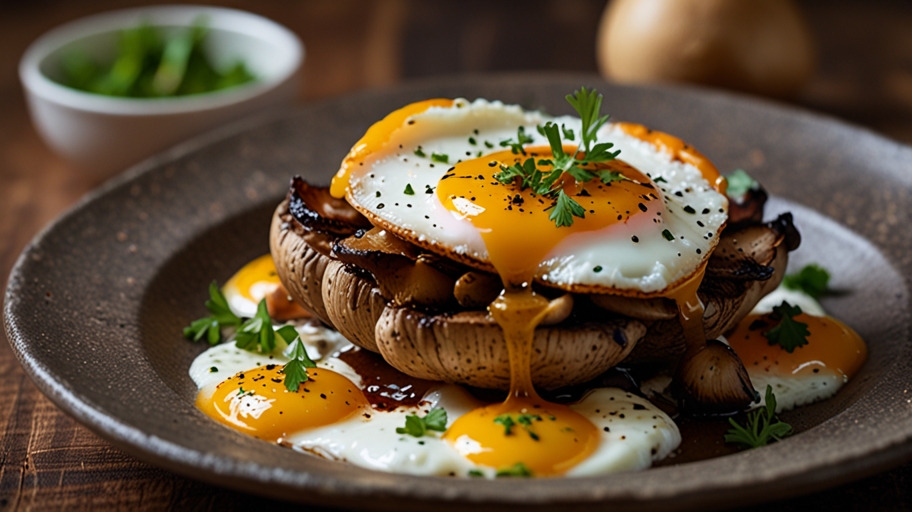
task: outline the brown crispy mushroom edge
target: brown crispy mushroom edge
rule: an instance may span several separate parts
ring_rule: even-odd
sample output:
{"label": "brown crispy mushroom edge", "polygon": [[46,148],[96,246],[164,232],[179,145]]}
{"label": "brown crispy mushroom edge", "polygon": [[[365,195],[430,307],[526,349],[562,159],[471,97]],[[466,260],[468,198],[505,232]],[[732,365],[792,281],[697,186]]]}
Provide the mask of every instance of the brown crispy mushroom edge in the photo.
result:
{"label": "brown crispy mushroom edge", "polygon": [[[362,348],[380,353],[391,366],[414,377],[494,389],[506,389],[509,383],[509,363],[501,329],[484,309],[462,306],[455,298],[445,305],[410,303],[407,296],[390,290],[390,276],[374,274],[352,261],[352,253],[339,244],[347,238],[365,236],[364,222],[337,204],[332,210],[339,218],[320,218],[318,205],[308,205],[303,196],[323,197],[301,180],[295,179],[287,199],[277,207],[271,224],[270,245],[280,279],[296,302]],[[678,320],[661,301],[625,298],[615,304],[603,297],[544,289],[558,312],[567,309],[536,330],[531,366],[534,384],[545,390],[587,382],[625,360],[632,362],[674,362],[684,351],[684,338]],[[705,323],[708,337],[713,338],[734,327],[760,299],[780,283],[787,263],[788,251],[796,247],[798,238],[788,215],[772,223],[750,225],[733,232],[725,231],[708,265],[707,276],[698,293],[706,306]],[[408,251],[388,255],[395,267],[408,269],[409,257],[451,278],[438,281],[458,283],[468,272],[476,279],[479,271],[446,262],[437,265],[435,255],[420,256],[420,248],[413,254]],[[385,255],[370,252],[370,268]],[[334,246],[344,253],[345,262],[338,259]]]}

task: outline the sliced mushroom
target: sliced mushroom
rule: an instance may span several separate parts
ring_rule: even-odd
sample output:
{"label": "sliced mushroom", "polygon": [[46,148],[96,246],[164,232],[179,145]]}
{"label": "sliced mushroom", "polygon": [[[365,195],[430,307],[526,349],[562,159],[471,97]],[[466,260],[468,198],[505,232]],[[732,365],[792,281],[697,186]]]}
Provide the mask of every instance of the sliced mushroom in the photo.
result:
{"label": "sliced mushroom", "polygon": [[728,228],[736,228],[745,225],[761,223],[763,218],[765,204],[768,198],[767,192],[761,187],[749,189],[742,197],[729,197],[728,221],[727,222]]}
{"label": "sliced mushroom", "polygon": [[351,235],[358,229],[368,229],[372,227],[369,221],[343,199],[332,197],[327,187],[317,187],[309,184],[299,176],[295,176],[292,180],[287,199],[289,212],[301,225],[310,230],[345,236]]}
{"label": "sliced mushroom", "polygon": [[498,275],[479,271],[472,270],[465,273],[455,282],[454,293],[455,297],[459,304],[464,307],[470,309],[484,309],[500,295],[504,288],[502,281]]}
{"label": "sliced mushroom", "polygon": [[759,395],[754,389],[743,363],[729,346],[717,340],[708,340],[704,345],[688,350],[677,369],[672,385],[672,391],[678,399],[682,408],[692,414],[707,415],[724,415],[744,410],[752,403],[759,400]]}
{"label": "sliced mushroom", "polygon": [[382,294],[395,305],[403,305],[414,304],[429,307],[441,307],[453,301],[454,280],[425,262],[418,254],[417,248],[399,239],[387,231],[379,228],[374,228],[366,232],[338,241],[333,247],[333,256],[340,261],[356,266],[369,272],[379,286]]}
{"label": "sliced mushroom", "polygon": [[323,296],[322,300],[327,314],[332,320],[334,327],[349,340],[365,349],[378,352],[374,331],[378,320],[386,305],[386,301],[383,297],[379,288],[365,275],[356,271],[350,266],[338,261],[331,261],[327,266],[323,277],[322,290]]}
{"label": "sliced mushroom", "polygon": [[[323,275],[326,267],[331,261],[329,257],[316,250],[305,238],[305,229],[292,218],[288,210],[288,199],[277,207],[273,217],[270,233],[270,248],[280,280],[291,297],[304,308],[329,326],[333,324],[323,305],[322,290]],[[321,234],[327,242],[330,235]],[[316,232],[311,232],[313,238],[317,236]]]}
{"label": "sliced mushroom", "polygon": [[[509,385],[509,360],[502,330],[485,311],[469,311],[448,315],[428,315],[409,308],[386,307],[376,326],[377,344],[385,360],[400,371],[419,378],[460,383],[491,389],[507,389]],[[535,330],[531,368],[534,385],[544,389],[552,389],[590,380],[618,363],[632,350],[645,331],[645,327],[637,320],[617,319],[608,322],[590,323],[556,327],[541,326]]]}

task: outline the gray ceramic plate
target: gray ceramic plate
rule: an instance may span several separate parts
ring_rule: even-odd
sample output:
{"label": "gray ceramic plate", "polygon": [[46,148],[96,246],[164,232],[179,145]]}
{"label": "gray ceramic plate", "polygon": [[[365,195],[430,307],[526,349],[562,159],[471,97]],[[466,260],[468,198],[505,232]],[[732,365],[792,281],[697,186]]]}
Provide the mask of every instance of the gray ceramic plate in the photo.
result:
{"label": "gray ceramic plate", "polygon": [[[672,88],[611,86],[591,76],[513,75],[435,81],[346,97],[311,105],[259,124],[234,127],[189,143],[149,161],[98,189],[42,233],[25,251],[12,274],[6,296],[5,321],[10,340],[26,371],[56,404],[103,437],[140,458],[182,474],[232,488],[309,503],[393,510],[459,509],[468,504],[485,508],[498,506],[636,509],[719,507],[773,499],[816,490],[880,471],[912,458],[912,352],[908,285],[912,276],[912,239],[909,235],[912,149],[831,119],[721,93]],[[522,481],[484,481],[415,477],[378,473],[305,455],[247,437],[212,422],[192,406],[195,389],[186,372],[191,360],[204,348],[181,339],[181,327],[202,314],[207,282],[225,279],[244,262],[267,251],[269,217],[294,173],[326,183],[351,145],[374,120],[411,101],[435,96],[500,99],[555,113],[569,113],[562,96],[584,83],[598,86],[614,119],[637,121],[688,139],[726,171],[740,167],[756,175],[777,198],[772,209],[792,209],[805,240],[794,261],[819,261],[830,268],[842,293],[825,301],[826,307],[861,333],[870,345],[870,357],[861,374],[833,399],[798,411],[787,417],[802,433],[772,446],[706,461],[598,478]]]}

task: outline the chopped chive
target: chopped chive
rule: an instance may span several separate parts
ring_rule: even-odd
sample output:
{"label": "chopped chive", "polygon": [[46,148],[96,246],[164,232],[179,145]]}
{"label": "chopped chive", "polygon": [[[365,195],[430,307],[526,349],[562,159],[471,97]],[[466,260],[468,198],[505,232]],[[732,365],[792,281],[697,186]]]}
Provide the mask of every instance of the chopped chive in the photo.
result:
{"label": "chopped chive", "polygon": [[417,156],[422,158],[427,156],[423,151],[421,146],[419,146],[415,149],[414,154]]}
{"label": "chopped chive", "polygon": [[435,162],[442,163],[449,163],[449,159],[448,155],[444,154],[432,153],[431,156],[431,160]]}
{"label": "chopped chive", "polygon": [[407,184],[404,191],[404,194],[409,195],[414,195],[415,193],[411,185],[412,184]]}
{"label": "chopped chive", "polygon": [[669,241],[673,241],[675,238],[673,234],[667,229],[666,229],[664,230],[663,230],[662,234],[665,239]]}

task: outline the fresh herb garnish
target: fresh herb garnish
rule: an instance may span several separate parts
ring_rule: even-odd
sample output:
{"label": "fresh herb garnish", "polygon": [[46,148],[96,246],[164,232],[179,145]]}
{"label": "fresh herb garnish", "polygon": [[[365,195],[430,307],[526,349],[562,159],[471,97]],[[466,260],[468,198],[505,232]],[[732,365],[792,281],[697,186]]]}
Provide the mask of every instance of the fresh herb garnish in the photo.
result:
{"label": "fresh herb garnish", "polygon": [[515,426],[515,422],[509,414],[505,414],[496,417],[493,421],[498,424],[503,425],[505,430],[504,434],[507,436],[511,435],[511,431],[513,426]]}
{"label": "fresh herb garnish", "polygon": [[476,469],[472,469],[467,472],[468,476],[473,477],[484,477],[484,473],[481,471]]}
{"label": "fresh herb garnish", "polygon": [[798,306],[793,306],[786,301],[784,301],[778,306],[773,307],[773,318],[779,320],[778,324],[764,334],[770,345],[779,345],[788,352],[791,353],[797,348],[802,346],[808,344],[807,338],[810,334],[807,324],[794,320],[795,316],[802,314],[802,309]]}
{"label": "fresh herb garnish", "polygon": [[235,337],[235,343],[237,347],[245,350],[252,351],[258,350],[263,353],[270,353],[275,347],[275,332],[267,308],[265,298],[258,303],[257,312],[254,317],[249,319],[240,326]]}
{"label": "fresh herb garnish", "polygon": [[742,197],[744,195],[749,191],[759,188],[759,183],[743,170],[737,169],[727,176],[726,177],[728,184],[726,193],[729,197],[736,198]]}
{"label": "fresh herb garnish", "polygon": [[214,345],[220,342],[222,338],[221,328],[232,326],[235,327],[241,324],[241,319],[232,312],[224,296],[214,280],[209,287],[209,293],[210,299],[206,301],[205,305],[212,315],[193,321],[189,326],[184,328],[183,333],[185,337],[194,341],[199,341],[203,336],[207,336],[207,340],[210,345]]}
{"label": "fresh herb garnish", "polygon": [[286,354],[289,358],[289,362],[284,365],[282,372],[285,375],[283,383],[288,390],[292,392],[298,392],[300,385],[309,379],[306,368],[316,368],[315,362],[311,360],[306,351],[304,344],[295,328],[289,324],[275,331],[289,344]]}
{"label": "fresh herb garnish", "polygon": [[748,414],[746,427],[738,424],[732,417],[728,419],[733,428],[728,431],[724,438],[726,443],[738,444],[748,449],[765,446],[771,442],[780,440],[792,433],[792,427],[787,423],[780,421],[776,415],[777,402],[772,387],[768,385],[765,394],[765,406]]}
{"label": "fresh herb garnish", "polygon": [[519,126],[517,130],[517,137],[515,141],[512,139],[507,139],[500,142],[500,147],[510,147],[513,154],[521,154],[525,155],[526,153],[523,146],[532,142],[533,138],[525,133],[525,129],[523,126]]}
{"label": "fresh herb garnish", "polygon": [[[576,134],[551,122],[537,128],[539,132],[548,139],[552,155],[551,159],[527,159],[521,164],[501,165],[501,171],[493,177],[503,184],[511,184],[519,177],[521,191],[530,187],[535,194],[554,200],[546,210],[553,210],[548,218],[558,227],[571,226],[575,217],[584,218],[585,209],[563,191],[560,178],[566,173],[580,184],[598,178],[604,183],[626,179],[622,174],[616,171],[601,170],[597,171],[589,168],[597,164],[607,162],[616,158],[620,151],[611,151],[613,143],[598,143],[597,131],[608,121],[608,116],[600,116],[600,110],[603,97],[594,90],[583,88],[565,98],[575,108],[581,119],[580,143],[570,154],[564,151],[562,135],[569,140],[574,140]],[[501,146],[510,146],[514,153],[525,153],[522,146],[533,141],[520,127],[518,134],[519,143],[515,143],[512,139],[502,142]],[[552,165],[550,170],[540,170],[537,165]]]}
{"label": "fresh herb garnish", "polygon": [[668,229],[664,229],[662,233],[663,237],[667,240],[672,242],[675,238],[673,234]]}
{"label": "fresh herb garnish", "polygon": [[512,434],[512,428],[518,424],[522,426],[533,440],[539,441],[539,436],[531,430],[533,420],[534,421],[543,421],[540,415],[523,413],[518,415],[515,420],[512,415],[508,414],[498,415],[493,422],[504,426],[504,435],[508,436]]}
{"label": "fresh herb garnish", "polygon": [[571,226],[574,222],[573,217],[577,217],[584,218],[585,214],[585,210],[581,205],[571,198],[561,189],[558,194],[558,198],[554,205],[548,208],[552,210],[549,219],[553,221],[557,227]]}
{"label": "fresh herb garnish", "polygon": [[419,146],[414,150],[414,154],[419,157],[421,157],[423,158],[427,156],[423,151],[421,146]]}
{"label": "fresh herb garnish", "polygon": [[785,288],[801,291],[814,298],[817,299],[827,291],[830,278],[830,275],[826,269],[816,264],[809,264],[804,267],[798,272],[794,274],[789,274],[785,276],[782,283]]}
{"label": "fresh herb garnish", "polygon": [[409,195],[414,195],[415,193],[411,185],[412,184],[407,184],[404,190],[404,194]]}
{"label": "fresh herb garnish", "polygon": [[431,160],[435,162],[442,163],[449,163],[449,156],[445,154],[433,153],[431,155]]}
{"label": "fresh herb garnish", "polygon": [[445,410],[441,408],[434,408],[423,417],[415,415],[410,415],[406,416],[405,428],[400,427],[395,430],[400,434],[407,434],[416,437],[422,437],[429,431],[437,431],[442,432],[446,430],[447,419],[447,415]]}
{"label": "fresh herb garnish", "polygon": [[496,477],[532,477],[533,475],[532,471],[527,466],[520,461],[512,466],[498,469],[496,473]]}
{"label": "fresh herb garnish", "polygon": [[469,137],[468,140],[469,144],[472,145],[477,145],[477,142],[475,138],[473,137]]}

